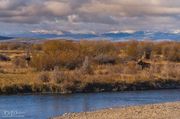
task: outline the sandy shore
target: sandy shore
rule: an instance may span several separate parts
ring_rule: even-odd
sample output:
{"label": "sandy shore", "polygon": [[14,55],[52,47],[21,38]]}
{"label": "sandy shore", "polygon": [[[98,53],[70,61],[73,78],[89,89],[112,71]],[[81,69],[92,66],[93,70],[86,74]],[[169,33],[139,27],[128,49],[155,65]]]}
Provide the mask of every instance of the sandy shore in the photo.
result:
{"label": "sandy shore", "polygon": [[171,103],[155,104],[154,104],[139,106],[135,106],[122,108],[118,108],[108,109],[92,112],[75,113],[67,114],[64,115],[59,117],[55,117],[52,119],[180,119],[180,102],[175,102]]}

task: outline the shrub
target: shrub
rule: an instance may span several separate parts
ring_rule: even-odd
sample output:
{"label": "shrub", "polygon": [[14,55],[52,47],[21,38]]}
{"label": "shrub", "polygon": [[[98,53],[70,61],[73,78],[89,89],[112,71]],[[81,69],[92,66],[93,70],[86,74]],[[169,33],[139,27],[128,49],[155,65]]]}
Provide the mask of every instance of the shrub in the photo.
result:
{"label": "shrub", "polygon": [[151,56],[154,44],[152,42],[144,41],[142,42],[140,42],[139,45],[140,51],[139,51],[142,56],[142,52],[144,56],[143,58],[148,59],[152,58],[151,57]]}
{"label": "shrub", "polygon": [[166,60],[173,61],[180,61],[180,44],[179,46],[177,42],[177,44],[175,43],[170,43],[168,44],[163,46],[163,52],[162,50],[163,56],[164,56]]}
{"label": "shrub", "polygon": [[141,58],[143,57],[141,56],[145,56],[143,58],[148,59],[152,58],[151,57],[151,53],[153,49],[153,44],[152,42],[144,41],[140,42],[136,41],[129,41],[127,44],[127,45],[126,49],[125,49],[128,56],[129,57],[134,60],[136,60]]}
{"label": "shrub", "polygon": [[116,65],[106,65],[102,68],[103,70],[106,69],[104,72],[106,72],[103,74],[120,74],[124,73],[123,70],[125,66],[123,65],[125,64],[120,64]]}
{"label": "shrub", "polygon": [[159,43],[154,43],[153,50],[154,51],[152,51],[154,55],[162,55],[162,48],[163,44]]}
{"label": "shrub", "polygon": [[82,78],[82,74],[79,74],[82,72],[80,72],[77,70],[76,70],[72,72],[68,72],[64,71],[54,70],[51,75],[51,81],[56,84],[60,85],[61,89],[61,92],[66,93],[74,92],[82,89],[83,83],[80,81],[84,78]]}
{"label": "shrub", "polygon": [[0,73],[5,73],[5,72],[0,66]]}
{"label": "shrub", "polygon": [[126,48],[126,52],[128,56],[129,57],[133,60],[137,60],[138,59],[142,56],[143,52],[141,51],[142,52],[138,52],[140,51],[140,47],[138,46],[138,42],[136,41],[129,41],[127,47]]}
{"label": "shrub", "polygon": [[58,63],[55,59],[55,57],[51,57],[46,54],[42,53],[36,53],[38,54],[34,53],[32,57],[31,66],[36,68],[38,70],[44,70],[42,71],[48,70],[52,70],[57,63]]}
{"label": "shrub", "polygon": [[117,54],[117,52],[118,52],[116,47],[113,42],[107,41],[80,41],[80,53],[84,56],[88,56],[92,57],[93,56],[97,56],[103,54],[109,54],[107,55]]}
{"label": "shrub", "polygon": [[59,55],[60,52],[67,52],[76,51],[78,47],[76,46],[79,45],[70,41],[58,40],[54,40],[52,41],[47,41],[43,44],[42,45],[43,50],[46,54],[54,56]]}
{"label": "shrub", "polygon": [[52,73],[51,76],[51,80],[52,82],[60,84],[61,83],[65,80],[68,80],[69,77],[68,74],[65,73],[65,72],[57,70],[56,68]]}
{"label": "shrub", "polygon": [[28,47],[32,44],[20,42],[3,42],[5,43],[0,43],[0,49],[3,50],[20,50],[27,49],[27,47]]}
{"label": "shrub", "polygon": [[56,66],[60,67],[64,67],[68,69],[74,69],[80,66],[81,62],[81,57],[80,59],[78,50],[79,51],[76,45],[78,44],[74,43],[73,43],[69,41],[48,41],[41,45],[43,46],[43,51],[38,53],[36,52],[35,51],[32,55],[32,60],[31,65],[39,70],[54,70],[52,69]]}
{"label": "shrub", "polygon": [[54,67],[57,66],[60,68],[65,68],[71,70],[73,70],[80,67],[84,61],[84,57],[87,56],[95,62],[95,64],[109,64],[122,63],[126,63],[132,60],[136,60],[136,61],[141,58],[149,59],[152,58],[163,56],[166,60],[175,61],[179,61],[180,59],[180,47],[179,43],[172,43],[166,42],[156,43],[148,41],[140,41],[142,42],[134,41],[130,41],[122,43],[115,43],[108,41],[84,41],[76,42],[60,40],[55,40],[51,41],[46,41],[45,43],[41,44],[38,45],[37,52],[32,53],[32,57],[31,66],[34,67],[39,70],[53,70]]}
{"label": "shrub", "polygon": [[27,64],[24,58],[25,57],[17,57],[12,60],[14,66],[18,68],[23,68],[27,67]]}
{"label": "shrub", "polygon": [[124,66],[123,71],[125,74],[136,74],[138,72],[139,68],[136,63],[137,62],[130,62],[128,63]]}
{"label": "shrub", "polygon": [[38,75],[37,79],[43,82],[49,82],[50,81],[50,77],[48,72],[42,72]]}
{"label": "shrub", "polygon": [[11,60],[8,56],[1,54],[0,55],[0,61],[10,61]]}
{"label": "shrub", "polygon": [[42,45],[40,44],[33,44],[32,47],[33,50],[41,51],[42,49]]}
{"label": "shrub", "polygon": [[116,62],[116,61],[115,57],[109,55],[105,55],[101,54],[101,55],[96,56],[94,59],[95,62],[99,64],[115,64]]}
{"label": "shrub", "polygon": [[180,74],[179,76],[180,69],[180,65],[178,64],[171,63],[168,63],[164,64],[161,70],[161,73],[159,74],[163,75],[161,76],[167,79],[175,79],[173,78],[177,79],[180,79]]}

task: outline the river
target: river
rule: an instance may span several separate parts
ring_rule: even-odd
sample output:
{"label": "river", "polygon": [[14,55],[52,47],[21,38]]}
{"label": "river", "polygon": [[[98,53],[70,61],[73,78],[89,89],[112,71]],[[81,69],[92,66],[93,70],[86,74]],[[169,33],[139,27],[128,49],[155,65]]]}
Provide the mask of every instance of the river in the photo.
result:
{"label": "river", "polygon": [[16,95],[0,96],[0,118],[19,119],[47,119],[54,116],[60,115],[71,112],[76,112],[91,111],[100,109],[113,107],[130,106],[134,105],[151,104],[156,103],[169,102],[180,101],[180,90],[155,90],[151,91],[132,91],[118,92],[96,93],[89,93],[85,94],[85,93],[76,94],[62,95],[58,94],[34,95]]}

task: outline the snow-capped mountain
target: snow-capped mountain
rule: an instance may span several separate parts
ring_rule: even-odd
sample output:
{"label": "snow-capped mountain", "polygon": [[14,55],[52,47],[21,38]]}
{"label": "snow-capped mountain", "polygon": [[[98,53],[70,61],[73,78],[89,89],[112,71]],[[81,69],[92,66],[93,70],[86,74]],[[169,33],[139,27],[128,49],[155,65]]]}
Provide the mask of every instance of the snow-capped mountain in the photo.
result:
{"label": "snow-capped mountain", "polygon": [[45,39],[64,38],[77,40],[84,39],[106,39],[115,41],[118,40],[127,40],[131,39],[142,40],[173,40],[180,41],[180,33],[176,32],[177,33],[171,32],[159,32],[141,31],[131,31],[127,32],[123,31],[112,31],[104,33],[100,33],[90,32],[89,33],[83,32],[85,33],[77,32],[59,31],[54,31],[38,30],[40,31],[35,31],[18,34],[11,35],[11,37],[26,38],[38,38]]}

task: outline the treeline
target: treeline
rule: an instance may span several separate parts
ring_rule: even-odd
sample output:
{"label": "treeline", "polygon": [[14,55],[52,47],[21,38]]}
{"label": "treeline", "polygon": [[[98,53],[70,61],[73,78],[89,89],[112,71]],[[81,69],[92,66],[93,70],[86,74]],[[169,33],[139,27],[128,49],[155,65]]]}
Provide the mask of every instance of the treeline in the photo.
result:
{"label": "treeline", "polygon": [[0,50],[24,50],[31,46],[31,44],[30,43],[20,42],[0,42]]}
{"label": "treeline", "polygon": [[[147,41],[133,41],[135,40],[124,42],[114,42],[102,40],[98,41],[86,41],[84,40],[80,41],[56,40],[50,40],[42,43],[36,44],[10,42],[0,43],[0,50],[23,50],[30,53],[31,60],[29,66],[36,68],[38,70],[52,70],[56,67],[70,69],[70,70],[78,68],[82,66],[86,56],[87,56],[93,65],[100,64],[113,64],[122,63],[130,61],[136,61],[144,56],[148,59],[155,60],[163,60],[176,62],[180,61],[180,42],[166,41],[159,42]],[[12,60],[16,65],[25,66],[26,61],[23,61],[24,57],[20,58]]]}
{"label": "treeline", "polygon": [[162,56],[164,60],[175,61],[180,61],[180,44],[179,42],[167,41],[168,42],[164,41],[160,42],[144,41],[139,42],[135,41],[128,41],[130,42],[126,42],[126,45],[125,50],[129,56],[135,59],[136,59],[140,58],[143,54],[144,52],[152,54],[151,55],[151,59],[156,56]]}
{"label": "treeline", "polygon": [[109,64],[122,63],[128,61],[132,61],[130,60],[136,61],[141,58],[142,58],[143,55],[149,55],[145,58],[161,60],[166,60],[176,62],[180,61],[180,43],[178,42],[162,42],[140,41],[132,41],[122,42],[98,41],[78,41],[80,42],[55,40],[53,41],[47,41],[42,44],[34,44],[31,49],[32,49],[32,57],[31,66],[36,68],[39,70],[50,70],[54,68],[55,67],[71,69],[75,69],[81,66],[82,66],[84,59],[85,61],[85,56],[89,58],[93,64]]}
{"label": "treeline", "polygon": [[34,50],[32,52],[32,60],[31,64],[34,68],[35,67],[40,70],[50,70],[54,68],[55,66],[57,67],[70,69],[74,69],[80,67],[85,59],[85,57],[89,57],[89,59],[93,60],[100,63],[104,63],[101,61],[98,60],[108,60],[103,62],[105,62],[110,63],[110,60],[114,60],[118,53],[118,49],[115,46],[115,44],[107,41],[92,41],[94,42],[86,41],[75,42],[69,41],[60,41],[56,40],[58,41],[48,41],[42,44],[41,47],[42,47],[40,51]]}
{"label": "treeline", "polygon": [[[115,91],[156,89],[175,88],[179,88],[180,84],[180,42],[166,41],[159,42],[147,41],[137,41],[115,42],[99,40],[101,41],[86,41],[84,40],[80,41],[58,40],[50,40],[35,44],[23,43],[0,43],[0,51],[1,49],[0,58],[0,94],[25,93],[50,92],[61,93],[90,92]],[[147,67],[143,69],[143,65],[147,65]],[[9,53],[1,53],[4,51]],[[143,61],[139,62],[140,58]]]}

